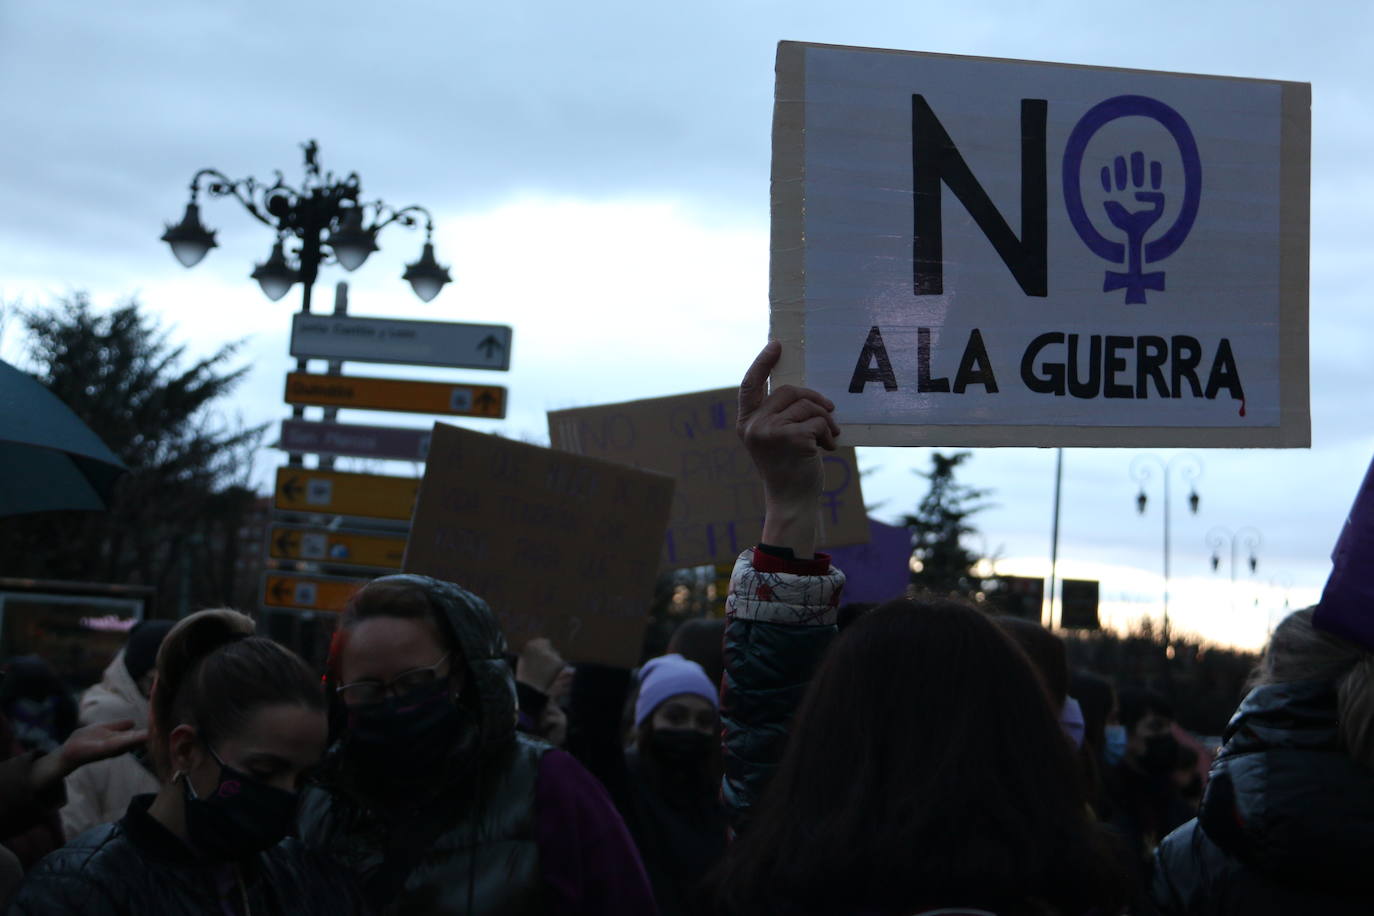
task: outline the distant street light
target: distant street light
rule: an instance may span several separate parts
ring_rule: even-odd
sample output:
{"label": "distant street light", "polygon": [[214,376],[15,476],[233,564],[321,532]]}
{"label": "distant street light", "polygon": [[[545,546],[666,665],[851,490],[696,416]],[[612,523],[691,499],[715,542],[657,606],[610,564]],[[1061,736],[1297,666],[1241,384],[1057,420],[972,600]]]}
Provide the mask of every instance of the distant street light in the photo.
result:
{"label": "distant street light", "polygon": [[1244,527],[1233,533],[1224,527],[1216,527],[1209,532],[1205,541],[1212,552],[1211,565],[1214,572],[1219,570],[1223,549],[1229,546],[1230,560],[1231,594],[1231,603],[1233,610],[1235,605],[1234,586],[1235,588],[1239,548],[1243,546],[1247,549],[1249,570],[1252,575],[1257,571],[1258,565],[1257,552],[1263,540],[1261,533],[1252,527]]}
{"label": "distant street light", "polygon": [[[1280,573],[1269,578],[1269,588],[1271,593],[1277,589],[1281,589],[1283,594],[1282,611],[1282,618],[1287,616],[1290,610],[1290,600],[1289,593],[1293,586],[1294,580],[1292,576],[1286,573]],[[1272,606],[1267,612],[1268,635],[1271,639],[1275,627],[1274,620],[1274,610]]]}
{"label": "distant street light", "polygon": [[1203,466],[1197,458],[1186,453],[1176,455],[1167,462],[1152,454],[1139,455],[1131,462],[1130,475],[1140,486],[1136,500],[1137,512],[1143,516],[1149,503],[1145,487],[1155,467],[1159,469],[1163,483],[1163,571],[1164,577],[1162,630],[1166,649],[1170,647],[1169,592],[1171,565],[1171,509],[1170,484],[1176,468],[1180,477],[1189,484],[1188,506],[1192,514],[1197,514],[1200,503],[1200,498],[1193,483],[1202,474]]}
{"label": "distant street light", "polygon": [[[313,141],[303,144],[306,180],[299,190],[286,184],[278,171],[274,183],[268,186],[251,177],[233,180],[213,168],[196,172],[190,184],[190,198],[181,222],[168,228],[162,237],[183,267],[195,267],[216,244],[215,232],[202,225],[198,200],[205,178],[204,190],[212,197],[235,197],[251,215],[275,231],[277,237],[267,260],[257,265],[251,275],[270,299],[279,301],[297,281],[303,286],[302,313],[310,313],[312,289],[320,267],[330,256],[347,271],[357,270],[378,247],[376,239],[381,230],[393,223],[412,228],[424,220],[425,240],[420,259],[408,265],[403,275],[420,299],[430,302],[451,279],[447,270],[436,261],[432,243],[433,221],[428,211],[418,205],[396,209],[379,200],[362,202],[359,176],[355,172],[340,180],[331,173],[322,173],[318,161],[318,145]],[[370,224],[364,224],[370,211]]]}

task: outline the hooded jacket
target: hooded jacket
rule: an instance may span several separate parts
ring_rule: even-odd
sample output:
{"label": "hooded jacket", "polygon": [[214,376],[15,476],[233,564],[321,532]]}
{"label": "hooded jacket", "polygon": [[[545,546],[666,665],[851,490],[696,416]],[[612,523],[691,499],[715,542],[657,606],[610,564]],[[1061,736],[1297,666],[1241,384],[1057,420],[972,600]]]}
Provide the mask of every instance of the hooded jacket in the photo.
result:
{"label": "hooded jacket", "polygon": [[1165,838],[1157,852],[1152,897],[1164,914],[1222,914],[1369,913],[1374,906],[1374,800],[1374,773],[1349,756],[1338,736],[1336,690],[1327,683],[1300,682],[1257,687],[1245,698],[1228,727],[1225,746],[1214,763],[1199,816]]}
{"label": "hooded jacket", "polygon": [[[132,752],[82,766],[66,779],[67,803],[61,810],[62,831],[68,840],[98,825],[114,822],[123,816],[134,796],[158,792],[158,780],[140,753]],[[107,723],[122,720],[133,720],[135,729],[147,728],[150,706],[130,675],[125,662],[125,652],[121,650],[105,670],[101,682],[89,688],[81,698],[79,710],[82,725]]]}
{"label": "hooded jacket", "polygon": [[[499,623],[486,602],[456,585],[424,576],[387,577],[420,585],[441,614],[466,663],[478,713],[477,739],[451,754],[447,783],[427,790],[422,786],[402,800],[384,801],[349,768],[347,734],[329,752],[318,785],[307,791],[300,815],[301,835],[308,845],[340,861],[358,877],[373,905],[382,913],[471,914],[653,914],[654,905],[642,864],[623,823],[603,789],[572,757],[516,732],[516,690]],[[406,761],[396,760],[397,773],[404,776]]]}

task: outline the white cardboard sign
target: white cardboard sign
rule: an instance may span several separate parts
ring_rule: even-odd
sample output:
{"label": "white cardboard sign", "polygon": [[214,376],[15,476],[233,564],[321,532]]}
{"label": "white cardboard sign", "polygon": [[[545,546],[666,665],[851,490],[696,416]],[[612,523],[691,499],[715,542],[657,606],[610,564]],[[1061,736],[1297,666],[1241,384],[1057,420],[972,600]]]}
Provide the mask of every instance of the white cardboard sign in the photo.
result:
{"label": "white cardboard sign", "polygon": [[772,333],[785,347],[774,381],[806,384],[833,399],[849,445],[953,445],[1303,447],[1309,444],[1307,321],[1310,88],[1307,84],[913,53],[784,42],[779,45],[773,143]]}

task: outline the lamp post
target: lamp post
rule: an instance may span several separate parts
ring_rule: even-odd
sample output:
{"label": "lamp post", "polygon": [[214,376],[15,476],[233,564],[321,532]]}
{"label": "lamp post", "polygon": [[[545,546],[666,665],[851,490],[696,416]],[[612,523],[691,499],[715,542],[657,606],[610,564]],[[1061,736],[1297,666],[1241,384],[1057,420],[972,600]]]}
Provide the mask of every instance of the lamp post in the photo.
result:
{"label": "lamp post", "polygon": [[1169,590],[1171,566],[1171,480],[1176,474],[1189,484],[1189,495],[1187,501],[1191,514],[1196,514],[1200,504],[1200,498],[1193,483],[1202,473],[1203,467],[1199,459],[1186,453],[1175,455],[1166,462],[1154,454],[1139,455],[1131,462],[1130,475],[1140,486],[1136,501],[1138,513],[1144,515],[1149,501],[1144,486],[1151,478],[1156,467],[1160,471],[1163,484],[1163,573],[1164,577],[1162,630],[1166,649],[1172,645],[1169,620]]}
{"label": "lamp post", "polygon": [[[1269,584],[1271,593],[1278,589],[1282,589],[1283,595],[1282,609],[1283,617],[1287,617],[1290,607],[1289,593],[1294,583],[1293,577],[1285,572],[1269,578]],[[1268,638],[1272,638],[1275,627],[1273,606],[1267,611]]]}
{"label": "lamp post", "polygon": [[1211,529],[1206,538],[1206,543],[1212,552],[1211,563],[1213,572],[1218,572],[1221,561],[1222,549],[1229,545],[1230,555],[1231,603],[1233,611],[1235,606],[1234,597],[1239,548],[1243,546],[1247,549],[1249,570],[1252,575],[1257,571],[1258,565],[1257,552],[1263,540],[1260,531],[1251,527],[1244,527],[1233,533],[1228,529],[1221,526]]}
{"label": "lamp post", "polygon": [[[349,271],[357,270],[378,247],[376,240],[381,230],[394,223],[413,229],[423,219],[425,240],[420,258],[407,266],[403,275],[421,301],[430,302],[451,279],[446,268],[435,259],[432,241],[433,219],[425,208],[413,205],[397,209],[380,200],[364,201],[357,172],[341,178],[320,169],[316,141],[303,143],[305,179],[299,188],[286,184],[280,170],[270,186],[252,177],[232,180],[214,168],[197,171],[190,182],[190,198],[180,224],[169,225],[162,237],[183,267],[195,267],[216,244],[215,233],[201,222],[199,200],[202,189],[210,198],[233,197],[257,220],[272,229],[276,235],[270,255],[250,273],[270,300],[281,300],[297,281],[302,285],[302,314],[310,313],[313,286],[321,266],[336,263]],[[303,418],[304,407],[295,406],[293,417]],[[292,454],[289,463],[299,466],[302,456]],[[307,370],[307,360],[299,359],[297,371]]]}

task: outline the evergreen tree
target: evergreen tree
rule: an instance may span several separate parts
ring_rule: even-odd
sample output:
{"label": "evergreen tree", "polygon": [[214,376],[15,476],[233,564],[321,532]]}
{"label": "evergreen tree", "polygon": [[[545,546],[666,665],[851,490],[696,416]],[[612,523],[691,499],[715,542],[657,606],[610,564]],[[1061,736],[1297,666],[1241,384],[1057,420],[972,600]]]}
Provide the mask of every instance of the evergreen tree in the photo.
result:
{"label": "evergreen tree", "polygon": [[241,344],[229,343],[209,356],[187,364],[184,345],[175,345],[133,299],[104,314],[94,310],[86,293],[76,293],[45,309],[23,313],[31,370],[37,379],[75,412],[130,469],[116,487],[108,512],[56,512],[9,518],[0,529],[0,574],[38,578],[150,585],[158,590],[159,613],[165,614],[186,602],[194,607],[235,603],[233,570],[238,523],[256,498],[249,484],[253,456],[265,430],[229,423],[215,410],[243,379],[249,367],[226,368]]}
{"label": "evergreen tree", "polygon": [[979,582],[972,576],[971,569],[978,559],[977,555],[963,546],[963,538],[977,532],[969,519],[987,506],[979,503],[990,491],[977,489],[958,483],[955,478],[956,469],[972,456],[967,451],[948,455],[932,451],[929,472],[913,471],[929,482],[929,488],[914,514],[905,516],[902,523],[912,531],[913,555],[921,570],[912,574],[913,587],[941,595],[970,595],[979,591]]}

